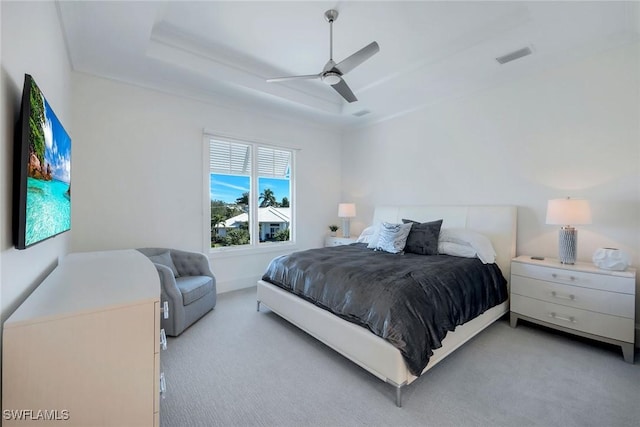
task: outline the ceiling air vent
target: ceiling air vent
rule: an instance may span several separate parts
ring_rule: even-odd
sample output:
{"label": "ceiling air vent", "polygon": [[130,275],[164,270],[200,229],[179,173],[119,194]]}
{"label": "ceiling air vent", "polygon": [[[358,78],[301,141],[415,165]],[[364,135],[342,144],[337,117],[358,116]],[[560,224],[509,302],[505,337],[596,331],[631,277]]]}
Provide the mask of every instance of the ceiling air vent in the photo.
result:
{"label": "ceiling air vent", "polygon": [[496,59],[498,63],[503,64],[507,63],[528,55],[532,54],[532,49],[531,51],[530,47],[526,47],[496,58]]}
{"label": "ceiling air vent", "polygon": [[366,110],[361,110],[357,112],[353,113],[353,116],[360,117],[370,113],[372,111],[364,109]]}

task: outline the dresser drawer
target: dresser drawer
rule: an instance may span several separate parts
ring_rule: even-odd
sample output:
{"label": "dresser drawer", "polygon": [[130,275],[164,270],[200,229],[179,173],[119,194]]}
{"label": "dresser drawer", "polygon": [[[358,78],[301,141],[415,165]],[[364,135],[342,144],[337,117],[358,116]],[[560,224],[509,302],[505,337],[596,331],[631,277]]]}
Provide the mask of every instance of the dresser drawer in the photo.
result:
{"label": "dresser drawer", "polygon": [[631,343],[634,342],[634,319],[603,314],[561,305],[519,295],[511,294],[511,311],[526,316],[567,328]]}
{"label": "dresser drawer", "polygon": [[512,293],[566,306],[633,319],[635,315],[635,297],[632,295],[556,283],[520,276],[512,275],[511,288]]}
{"label": "dresser drawer", "polygon": [[511,274],[526,277],[538,279],[550,282],[566,284],[588,288],[635,295],[635,281],[631,280],[627,277],[619,277],[609,274],[600,274],[593,272],[584,272],[567,269],[549,267],[518,262],[513,262],[511,268]]}

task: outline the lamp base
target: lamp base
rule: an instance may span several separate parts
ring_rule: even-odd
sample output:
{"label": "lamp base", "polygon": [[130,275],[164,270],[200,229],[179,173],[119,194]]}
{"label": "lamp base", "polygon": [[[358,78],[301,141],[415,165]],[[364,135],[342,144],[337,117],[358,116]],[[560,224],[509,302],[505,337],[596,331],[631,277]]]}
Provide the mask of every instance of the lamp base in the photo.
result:
{"label": "lamp base", "polygon": [[575,264],[576,260],[577,250],[577,230],[573,227],[566,226],[568,227],[562,227],[559,232],[559,261],[564,264]]}
{"label": "lamp base", "polygon": [[342,226],[343,232],[343,237],[345,238],[349,238],[350,236],[350,219],[348,218],[343,218],[343,228]]}

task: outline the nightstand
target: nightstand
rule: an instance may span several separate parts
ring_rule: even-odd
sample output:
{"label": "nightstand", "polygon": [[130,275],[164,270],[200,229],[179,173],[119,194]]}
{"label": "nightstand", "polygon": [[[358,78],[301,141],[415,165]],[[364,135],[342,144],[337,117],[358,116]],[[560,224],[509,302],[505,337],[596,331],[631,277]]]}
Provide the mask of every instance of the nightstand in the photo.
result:
{"label": "nightstand", "polygon": [[353,237],[339,237],[327,236],[325,239],[325,247],[337,246],[348,245],[356,242],[357,238]]}
{"label": "nightstand", "polygon": [[592,264],[579,262],[573,265],[561,264],[557,259],[534,260],[527,256],[521,256],[512,260],[511,267],[510,294],[511,311],[510,315],[511,327],[517,327],[517,321],[521,319],[565,332],[621,346],[625,362],[634,363],[635,305],[635,282],[636,270],[629,268],[623,272],[602,270]]}

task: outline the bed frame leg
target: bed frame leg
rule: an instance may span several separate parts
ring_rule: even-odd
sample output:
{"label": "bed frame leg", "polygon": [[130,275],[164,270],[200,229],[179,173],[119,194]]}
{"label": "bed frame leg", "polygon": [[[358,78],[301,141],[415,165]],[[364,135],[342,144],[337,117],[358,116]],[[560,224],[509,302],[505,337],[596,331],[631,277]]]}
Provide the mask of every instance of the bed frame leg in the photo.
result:
{"label": "bed frame leg", "polygon": [[259,312],[260,312],[260,305],[261,301],[259,300],[257,300],[256,311]]}
{"label": "bed frame leg", "polygon": [[402,407],[402,389],[406,384],[407,386],[407,381],[402,384],[396,384],[396,383],[392,381],[387,379],[386,381],[387,383],[392,385],[396,390],[396,406],[400,408]]}

